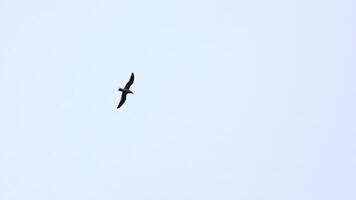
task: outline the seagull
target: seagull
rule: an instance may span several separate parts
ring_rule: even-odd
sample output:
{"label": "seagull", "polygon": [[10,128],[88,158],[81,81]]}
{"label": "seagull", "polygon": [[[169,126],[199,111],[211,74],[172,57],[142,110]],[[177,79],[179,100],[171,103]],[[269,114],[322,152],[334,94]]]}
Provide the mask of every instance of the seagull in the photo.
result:
{"label": "seagull", "polygon": [[117,90],[122,92],[121,99],[118,106],[117,105],[117,109],[118,109],[123,105],[126,100],[126,95],[130,93],[134,94],[133,93],[130,89],[129,91],[129,89],[132,84],[133,84],[134,80],[134,73],[131,73],[131,76],[129,80],[125,86],[125,88],[120,88]]}

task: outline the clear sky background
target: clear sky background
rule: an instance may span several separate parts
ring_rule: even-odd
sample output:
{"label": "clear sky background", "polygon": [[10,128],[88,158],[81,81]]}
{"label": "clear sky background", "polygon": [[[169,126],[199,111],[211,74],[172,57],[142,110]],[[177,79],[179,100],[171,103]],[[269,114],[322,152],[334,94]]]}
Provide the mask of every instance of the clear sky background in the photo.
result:
{"label": "clear sky background", "polygon": [[[253,0],[249,1],[207,0],[152,1],[76,0],[39,1],[0,0],[0,200],[239,200],[356,200],[356,86],[356,13],[356,3],[351,0]],[[132,89],[136,94],[130,95],[122,108],[116,109],[120,94],[117,89],[125,85],[131,72],[135,73],[136,79]]]}

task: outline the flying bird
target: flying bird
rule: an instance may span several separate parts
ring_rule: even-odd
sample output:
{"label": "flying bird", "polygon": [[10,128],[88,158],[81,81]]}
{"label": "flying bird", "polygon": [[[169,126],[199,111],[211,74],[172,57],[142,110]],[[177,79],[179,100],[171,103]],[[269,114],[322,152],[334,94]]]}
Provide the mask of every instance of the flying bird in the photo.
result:
{"label": "flying bird", "polygon": [[117,109],[121,107],[124,103],[126,100],[127,93],[128,94],[132,93],[133,95],[133,92],[129,89],[132,84],[133,84],[134,80],[134,73],[131,73],[131,76],[129,80],[125,86],[124,88],[119,88],[118,90],[122,92],[121,99],[117,107]]}

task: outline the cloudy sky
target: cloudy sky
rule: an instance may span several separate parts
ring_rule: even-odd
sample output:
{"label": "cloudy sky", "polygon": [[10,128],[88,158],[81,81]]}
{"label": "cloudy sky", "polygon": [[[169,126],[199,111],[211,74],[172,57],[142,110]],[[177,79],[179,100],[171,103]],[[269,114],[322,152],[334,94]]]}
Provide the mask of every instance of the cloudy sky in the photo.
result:
{"label": "cloudy sky", "polygon": [[[235,1],[223,0],[124,1],[118,0],[58,0],[50,1],[0,0],[0,200],[7,200],[194,200],[263,200],[356,200],[356,146],[356,67],[356,24],[355,3],[350,0],[270,0]],[[120,95],[116,89],[125,85],[131,72],[135,72],[134,95],[129,95],[122,109],[116,110]]]}

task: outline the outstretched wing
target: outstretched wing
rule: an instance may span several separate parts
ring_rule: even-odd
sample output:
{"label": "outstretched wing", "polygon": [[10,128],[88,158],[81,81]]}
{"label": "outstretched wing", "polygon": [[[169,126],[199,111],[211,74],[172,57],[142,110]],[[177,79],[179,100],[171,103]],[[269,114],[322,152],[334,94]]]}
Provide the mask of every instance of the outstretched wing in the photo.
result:
{"label": "outstretched wing", "polygon": [[131,73],[131,76],[128,82],[125,87],[125,89],[129,89],[132,84],[133,84],[134,80],[134,73]]}
{"label": "outstretched wing", "polygon": [[125,102],[126,101],[126,97],[127,93],[126,92],[122,92],[121,99],[118,106],[117,105],[117,109],[121,107]]}

